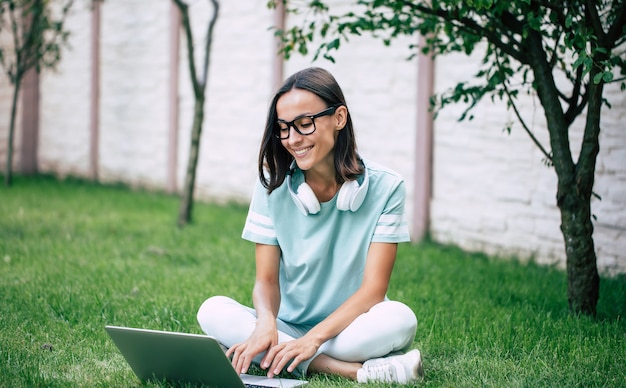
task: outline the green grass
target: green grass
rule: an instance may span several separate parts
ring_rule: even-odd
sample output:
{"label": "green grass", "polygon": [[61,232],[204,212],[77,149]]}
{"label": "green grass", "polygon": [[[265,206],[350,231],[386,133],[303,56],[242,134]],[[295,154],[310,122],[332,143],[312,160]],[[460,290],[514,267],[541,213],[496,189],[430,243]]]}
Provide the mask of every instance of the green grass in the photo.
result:
{"label": "green grass", "polygon": [[[108,187],[72,180],[61,182],[49,177],[17,178],[12,189],[0,188],[0,387],[43,387],[114,387],[141,386],[102,328],[107,324],[201,333],[194,316],[198,307],[208,295],[225,294],[249,304],[254,277],[254,245],[239,239],[246,213],[246,206],[196,204],[193,224],[181,230],[176,225],[178,199],[162,194],[135,192],[122,187]],[[626,277],[603,279],[597,318],[575,317],[567,312],[565,273],[556,269],[466,253],[454,247],[425,243],[417,245],[401,245],[388,296],[409,304],[418,315],[419,324],[415,346],[423,352],[426,377],[423,386],[558,387],[626,387]],[[310,387],[351,387],[357,384],[338,378],[312,376]]]}

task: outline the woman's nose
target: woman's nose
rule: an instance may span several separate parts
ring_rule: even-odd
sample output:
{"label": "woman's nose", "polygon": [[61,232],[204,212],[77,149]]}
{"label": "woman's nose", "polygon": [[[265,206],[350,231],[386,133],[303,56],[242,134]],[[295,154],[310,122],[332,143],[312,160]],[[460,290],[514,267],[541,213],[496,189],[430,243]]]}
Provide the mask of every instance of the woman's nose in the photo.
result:
{"label": "woman's nose", "polygon": [[295,126],[291,126],[290,125],[289,130],[290,131],[288,140],[290,144],[295,144],[300,143],[303,137],[295,128]]}

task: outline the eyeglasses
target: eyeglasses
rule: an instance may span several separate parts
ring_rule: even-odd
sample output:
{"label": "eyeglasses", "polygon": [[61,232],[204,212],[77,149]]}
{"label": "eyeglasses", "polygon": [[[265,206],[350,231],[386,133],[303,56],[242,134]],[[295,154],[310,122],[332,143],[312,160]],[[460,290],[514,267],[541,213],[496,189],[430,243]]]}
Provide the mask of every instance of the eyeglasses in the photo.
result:
{"label": "eyeglasses", "polygon": [[282,140],[288,139],[290,135],[290,128],[293,127],[297,133],[304,136],[312,134],[316,130],[315,119],[320,117],[334,114],[336,110],[340,105],[334,105],[318,113],[311,115],[302,115],[289,122],[282,120],[277,120],[277,129],[275,133],[276,137]]}

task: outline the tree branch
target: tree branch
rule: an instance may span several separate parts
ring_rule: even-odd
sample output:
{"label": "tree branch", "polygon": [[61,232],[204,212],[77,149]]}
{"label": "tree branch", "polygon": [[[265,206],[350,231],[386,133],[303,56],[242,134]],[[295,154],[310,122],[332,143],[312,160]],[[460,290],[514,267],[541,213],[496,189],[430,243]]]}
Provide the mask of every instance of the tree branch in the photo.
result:
{"label": "tree branch", "polygon": [[212,43],[213,35],[213,31],[218,17],[219,7],[219,2],[216,0],[210,0],[212,4],[214,9],[212,17],[209,24],[206,37],[203,73],[201,84],[202,91],[204,91],[208,82],[208,73],[210,61],[210,55]]}
{"label": "tree branch", "polygon": [[557,196],[557,203],[561,203],[567,191],[567,188],[573,179],[572,173],[574,169],[574,164],[571,153],[568,132],[554,79],[550,68],[546,60],[542,44],[541,34],[537,31],[531,30],[529,32],[525,47],[529,57],[530,65],[533,70],[535,82],[535,89],[543,107],[550,136],[550,143],[553,156],[553,164],[558,175],[560,177]]}
{"label": "tree branch", "polygon": [[[498,33],[487,29],[481,26],[473,19],[466,17],[458,17],[448,10],[438,9],[437,10],[407,1],[404,4],[422,13],[440,18],[452,24],[457,28],[468,31],[476,35],[485,37],[489,42],[520,62],[525,64],[521,51],[515,47],[520,47],[520,43],[511,36],[506,34],[515,44],[506,43],[500,39],[503,34]],[[519,25],[515,25],[517,21],[514,17],[515,21],[502,19],[504,27],[509,27],[513,31],[519,30]],[[512,26],[507,26],[508,22]]]}
{"label": "tree branch", "polygon": [[181,0],[173,0],[179,9],[181,13],[182,21],[182,25],[185,31],[189,62],[189,69],[192,82],[193,91],[196,98],[202,96],[202,89],[198,80],[194,58],[195,58],[193,42],[193,37],[191,29],[189,16],[188,9],[188,4],[187,4]]}
{"label": "tree branch", "polygon": [[[545,149],[541,143],[536,137],[530,130],[522,117],[506,84],[506,79],[502,81],[502,86],[507,96],[508,101],[513,109],[515,114],[522,126],[533,142],[540,150],[546,158],[546,159],[552,163],[552,155]],[[499,69],[503,69],[498,56],[496,54],[496,63]]]}
{"label": "tree branch", "polygon": [[613,25],[609,29],[608,33],[606,35],[607,40],[612,43],[617,41],[622,36],[622,32],[626,23],[626,1],[622,0],[618,9],[616,15]]}
{"label": "tree branch", "polygon": [[19,26],[15,14],[16,10],[9,8],[9,17],[10,19],[13,38],[14,50],[16,58],[15,62],[16,64],[14,70],[9,67],[8,71],[10,80],[15,86],[17,80],[21,79],[20,68],[21,70],[22,53],[20,41],[20,35]]}
{"label": "tree branch", "polygon": [[580,95],[580,91],[582,87],[583,73],[583,69],[581,65],[577,69],[577,75],[575,81],[572,83],[573,87],[572,96],[565,100],[569,103],[569,107],[565,113],[565,118],[568,126],[572,124],[575,119],[582,111],[586,105],[588,96],[588,91],[585,91],[580,102],[579,103]]}
{"label": "tree branch", "polygon": [[[592,94],[587,112],[585,128],[581,148],[576,167],[576,180],[577,190],[587,196],[593,194],[593,187],[595,167],[598,153],[599,153],[599,143],[598,139],[600,128],[600,120],[601,114],[603,82],[596,84],[592,82],[589,85],[589,93]],[[595,73],[592,69],[591,76]]]}
{"label": "tree branch", "polygon": [[586,18],[589,24],[592,28],[594,32],[598,39],[598,44],[602,47],[606,47],[607,37],[602,25],[602,22],[599,15],[597,10],[595,4],[598,0],[586,0],[585,2]]}

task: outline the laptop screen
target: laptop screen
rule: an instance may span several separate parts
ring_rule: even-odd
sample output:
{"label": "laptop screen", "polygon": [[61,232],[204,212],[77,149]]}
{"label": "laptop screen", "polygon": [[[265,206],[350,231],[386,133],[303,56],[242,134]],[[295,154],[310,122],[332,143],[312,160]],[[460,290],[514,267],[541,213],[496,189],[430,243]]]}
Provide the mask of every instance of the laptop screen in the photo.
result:
{"label": "laptop screen", "polygon": [[306,381],[287,379],[269,378],[260,376],[238,375],[216,339],[211,336],[114,326],[106,326],[105,329],[128,363],[137,377],[142,381],[151,380],[162,380],[181,383],[205,384],[211,386],[241,388],[245,387],[249,378],[251,383],[257,386],[278,387],[295,387],[305,385]]}

